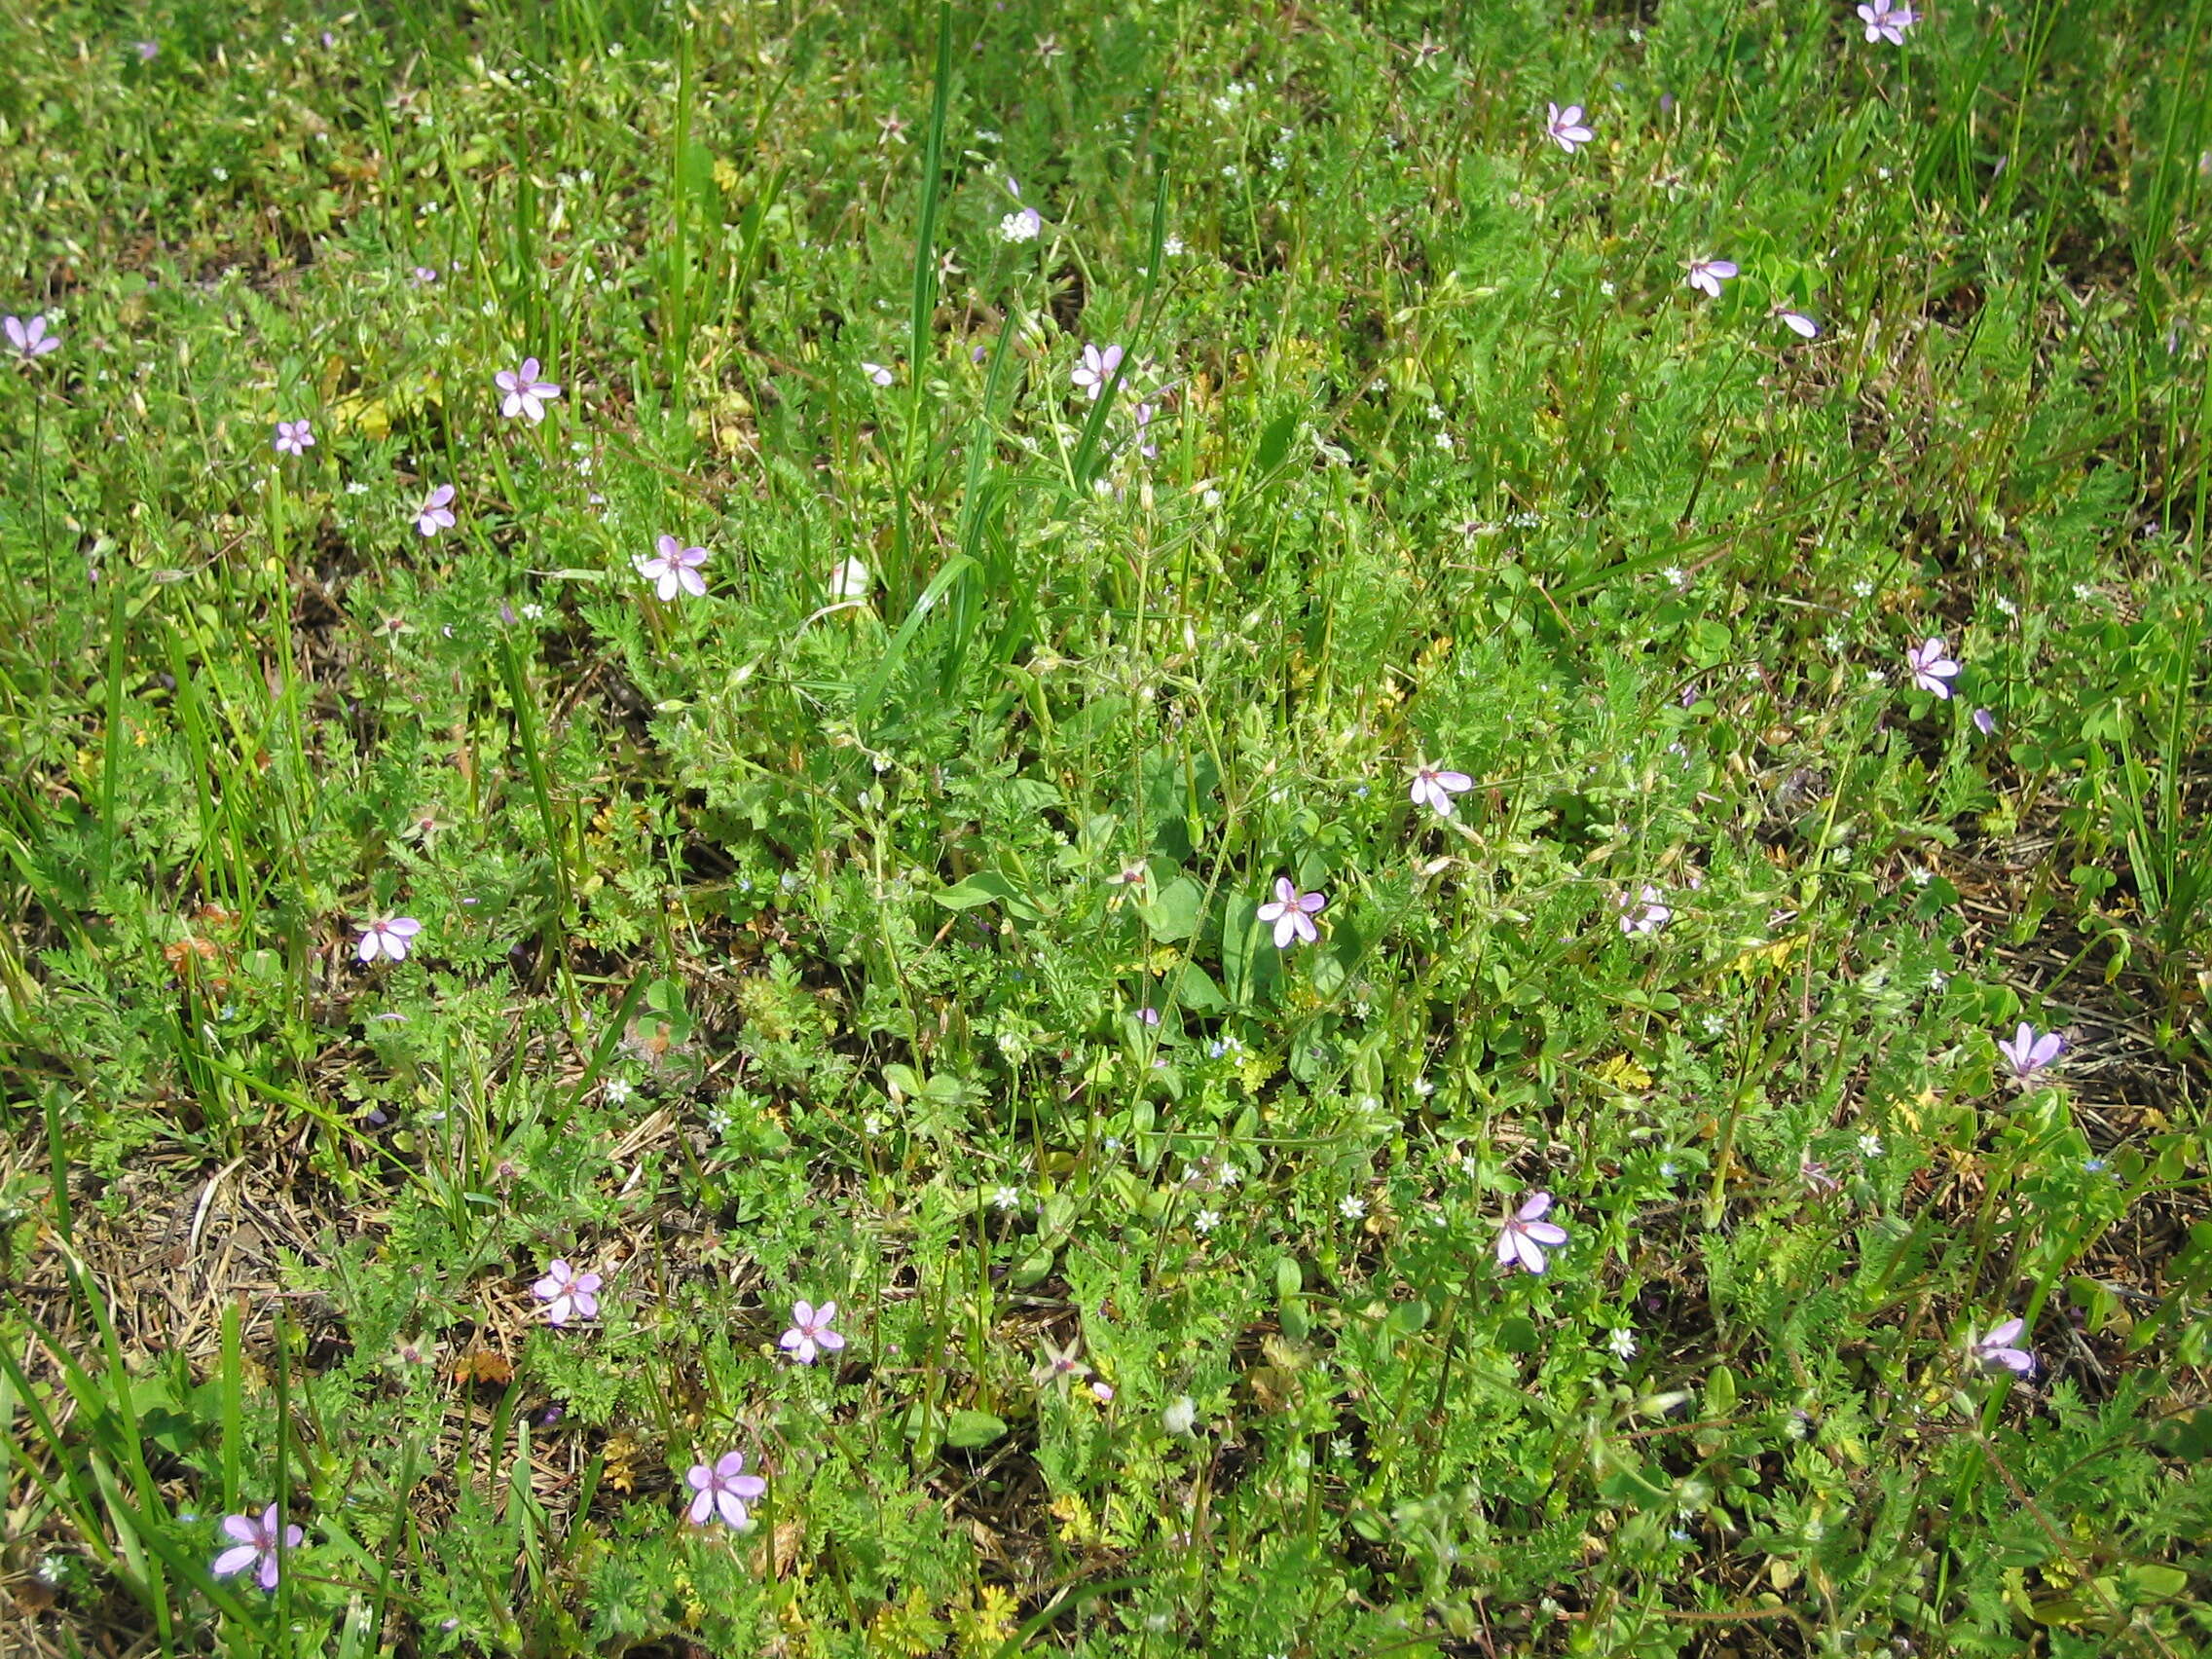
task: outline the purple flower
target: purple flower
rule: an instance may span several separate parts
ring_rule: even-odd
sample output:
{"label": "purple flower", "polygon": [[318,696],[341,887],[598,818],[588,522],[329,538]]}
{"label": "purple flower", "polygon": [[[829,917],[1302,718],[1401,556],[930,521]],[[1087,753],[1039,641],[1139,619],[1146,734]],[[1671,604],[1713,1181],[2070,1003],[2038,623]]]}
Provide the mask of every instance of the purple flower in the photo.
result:
{"label": "purple flower", "polygon": [[1983,1370],[2002,1368],[2023,1376],[2035,1370],[2035,1361],[2031,1351],[2013,1345],[2022,1333],[2025,1321],[2015,1316],[1994,1328],[1981,1338],[1967,1345],[1969,1357]]}
{"label": "purple flower", "polygon": [[1931,637],[1918,645],[1907,648],[1906,663],[1915,686],[1946,701],[1952,694],[1951,681],[1961,672],[1961,665],[1945,656],[1943,641],[1937,637]]}
{"label": "purple flower", "polygon": [[9,345],[22,360],[29,361],[58,349],[61,343],[58,335],[49,333],[46,315],[42,313],[31,316],[27,321],[11,314],[0,320]]}
{"label": "purple flower", "polygon": [[1564,107],[1549,102],[1546,129],[1547,136],[1570,156],[1583,144],[1594,139],[1594,129],[1586,124],[1584,107],[1574,103]]}
{"label": "purple flower", "polygon": [[1452,817],[1455,810],[1452,795],[1471,790],[1474,780],[1464,773],[1422,764],[1415,770],[1409,797],[1414,804],[1428,804],[1439,816]]}
{"label": "purple flower", "polygon": [[315,444],[309,420],[303,419],[295,422],[278,421],[275,426],[274,448],[279,453],[303,458],[306,450]]}
{"label": "purple flower", "polygon": [[357,960],[364,964],[373,963],[381,957],[396,962],[404,960],[423,926],[419,920],[405,916],[395,916],[361,924],[358,928]]}
{"label": "purple flower", "polygon": [[1091,1368],[1079,1357],[1081,1340],[1078,1336],[1071,1339],[1064,1349],[1056,1346],[1049,1337],[1041,1338],[1042,1360],[1032,1371],[1033,1382],[1039,1386],[1054,1385],[1064,1394],[1071,1382],[1088,1380],[1093,1376]]}
{"label": "purple flower", "polygon": [[1894,0],[1871,0],[1857,7],[1857,12],[1864,26],[1864,40],[1868,43],[1886,42],[1894,46],[1902,46],[1904,30],[1921,20],[1920,16],[1905,5],[1896,4]]}
{"label": "purple flower", "polygon": [[1543,1219],[1552,1207],[1554,1199],[1547,1190],[1532,1193],[1503,1223],[1495,1248],[1496,1262],[1502,1267],[1518,1266],[1531,1274],[1543,1274],[1549,1266],[1546,1251],[1564,1246],[1568,1238],[1565,1228]]}
{"label": "purple flower", "polygon": [[1135,404],[1133,414],[1136,430],[1137,446],[1141,454],[1148,459],[1155,459],[1157,455],[1157,444],[1152,438],[1149,428],[1158,411],[1157,403],[1141,401]]}
{"label": "purple flower", "polygon": [[412,277],[418,285],[427,286],[438,281],[440,275],[437,269],[424,265],[418,265],[412,269]]}
{"label": "purple flower", "polygon": [[838,1312],[834,1302],[827,1303],[816,1309],[803,1299],[793,1305],[793,1325],[779,1338],[779,1346],[791,1353],[795,1361],[802,1364],[812,1364],[819,1351],[837,1352],[847,1344],[844,1336],[830,1327]]}
{"label": "purple flower", "polygon": [[1715,300],[1721,296],[1723,283],[1737,276],[1739,268],[1734,262],[1723,259],[1694,258],[1687,263],[1686,284]]}
{"label": "purple flower", "polygon": [[1310,943],[1317,940],[1317,931],[1310,918],[1324,907],[1327,899],[1320,892],[1301,893],[1289,877],[1277,877],[1274,888],[1275,901],[1259,905],[1258,919],[1273,923],[1273,939],[1278,948],[1287,948],[1295,938]]}
{"label": "purple flower", "polygon": [[748,1524],[747,1502],[760,1497],[766,1490],[763,1478],[744,1473],[744,1454],[731,1450],[711,1466],[704,1463],[694,1464],[686,1474],[686,1484],[695,1492],[687,1510],[687,1520],[694,1526],[705,1527],[718,1518],[730,1529],[744,1529]]}
{"label": "purple flower", "polygon": [[2039,1033],[2033,1025],[2022,1021],[2010,1039],[1999,1039],[1997,1046],[2018,1080],[2025,1082],[2055,1061],[2067,1047],[2063,1037],[2056,1032]]}
{"label": "purple flower", "polygon": [[1973,726],[1984,736],[1993,735],[1997,728],[1997,721],[1991,711],[1985,708],[1976,708],[1971,717]]}
{"label": "purple flower", "polygon": [[1623,935],[1652,935],[1670,921],[1674,912],[1664,902],[1664,896],[1661,890],[1649,884],[1642,884],[1635,900],[1625,893],[1617,896],[1615,903],[1621,911],[1618,924]]}
{"label": "purple flower", "polygon": [[656,556],[636,556],[632,562],[639,574],[656,583],[657,597],[664,602],[674,600],[680,591],[697,598],[706,595],[706,582],[697,570],[710,558],[707,549],[697,546],[683,547],[676,536],[664,534],[656,538]]}
{"label": "purple flower", "polygon": [[533,424],[542,422],[545,411],[545,401],[562,393],[558,384],[539,380],[540,362],[535,356],[525,358],[517,370],[501,370],[495,375],[495,384],[504,394],[501,405],[501,414],[510,419],[518,415],[526,416]]}
{"label": "purple flower", "polygon": [[[234,1544],[220,1553],[210,1567],[213,1575],[227,1578],[258,1564],[257,1580],[263,1591],[274,1590],[279,1579],[278,1509],[272,1503],[258,1519],[247,1514],[227,1515],[220,1524],[222,1531]],[[304,1541],[304,1531],[297,1524],[283,1527],[281,1550],[298,1549]]]}
{"label": "purple flower", "polygon": [[1822,332],[1821,325],[1810,315],[1788,307],[1777,306],[1772,314],[1788,328],[1801,338],[1809,341],[1818,338]]}
{"label": "purple flower", "polygon": [[1071,372],[1071,380],[1076,387],[1087,390],[1091,401],[1095,401],[1115,376],[1124,357],[1124,349],[1116,344],[1102,349],[1093,344],[1086,344],[1081,360]]}
{"label": "purple flower", "polygon": [[450,484],[439,486],[432,490],[417,512],[416,523],[420,535],[424,537],[434,536],[441,529],[452,529],[458,521],[450,505],[456,496],[456,488]]}
{"label": "purple flower", "polygon": [[141,61],[150,61],[158,55],[159,45],[155,40],[143,39],[134,43],[134,51]]}
{"label": "purple flower", "polygon": [[598,1313],[598,1294],[603,1282],[602,1275],[596,1272],[575,1272],[568,1261],[556,1258],[549,1263],[546,1274],[532,1286],[533,1295],[547,1305],[545,1310],[547,1322],[555,1326],[565,1325],[573,1315],[588,1319]]}
{"label": "purple flower", "polygon": [[894,384],[895,375],[892,369],[884,365],[864,360],[860,365],[866,376],[872,384],[879,387],[888,387]]}

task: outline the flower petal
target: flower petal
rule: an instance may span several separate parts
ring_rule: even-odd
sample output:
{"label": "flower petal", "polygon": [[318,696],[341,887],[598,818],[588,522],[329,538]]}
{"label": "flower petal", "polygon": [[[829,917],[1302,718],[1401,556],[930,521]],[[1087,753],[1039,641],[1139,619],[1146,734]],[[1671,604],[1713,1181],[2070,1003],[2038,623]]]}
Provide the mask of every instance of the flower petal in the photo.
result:
{"label": "flower petal", "polygon": [[211,1565],[210,1570],[215,1577],[227,1577],[243,1570],[254,1562],[260,1552],[253,1544],[240,1544],[219,1554]]}

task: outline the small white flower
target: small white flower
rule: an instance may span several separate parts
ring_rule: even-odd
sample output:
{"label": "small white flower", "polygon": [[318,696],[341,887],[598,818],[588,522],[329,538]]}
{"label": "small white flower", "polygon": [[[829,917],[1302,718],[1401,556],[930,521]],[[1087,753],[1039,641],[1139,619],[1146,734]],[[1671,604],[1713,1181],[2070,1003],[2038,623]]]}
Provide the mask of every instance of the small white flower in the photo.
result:
{"label": "small white flower", "polygon": [[1365,1216],[1368,1210],[1365,1200],[1355,1196],[1346,1196],[1339,1204],[1340,1213],[1347,1220],[1357,1220]]}
{"label": "small white flower", "polygon": [[1198,1211],[1193,1222],[1194,1229],[1200,1235],[1210,1235],[1220,1224],[1222,1217],[1216,1209],[1205,1208]]}
{"label": "small white flower", "polygon": [[1169,1434],[1179,1437],[1189,1437],[1195,1432],[1197,1421],[1196,1404],[1190,1395],[1183,1395],[1168,1405],[1161,1414],[1162,1428]]}
{"label": "small white flower", "polygon": [[1857,1146],[1862,1157],[1869,1160],[1879,1158],[1883,1152],[1883,1143],[1878,1136],[1869,1131],[1859,1135]]}
{"label": "small white flower", "polygon": [[1607,1340],[1607,1346],[1617,1358],[1624,1362],[1633,1358],[1638,1349],[1632,1331],[1625,1327],[1612,1329]]}
{"label": "small white flower", "polygon": [[1021,1203],[1022,1196],[1018,1190],[1013,1186],[1001,1185],[994,1190],[990,1200],[994,1208],[1002,1213],[1011,1212],[1018,1209]]}
{"label": "small white flower", "polygon": [[872,575],[867,566],[857,556],[851,556],[834,567],[830,574],[829,585],[831,598],[838,602],[866,599],[872,585]]}
{"label": "small white flower", "polygon": [[611,1104],[619,1106],[627,1103],[633,1096],[634,1087],[628,1080],[617,1077],[607,1080],[603,1087],[605,1097]]}

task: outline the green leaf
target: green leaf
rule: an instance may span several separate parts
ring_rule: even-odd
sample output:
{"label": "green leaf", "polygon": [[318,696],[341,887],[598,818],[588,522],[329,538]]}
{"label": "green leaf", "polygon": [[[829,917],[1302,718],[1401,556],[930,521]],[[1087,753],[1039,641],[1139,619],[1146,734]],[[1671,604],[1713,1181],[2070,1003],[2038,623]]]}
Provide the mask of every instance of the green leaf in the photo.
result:
{"label": "green leaf", "polygon": [[1261,472],[1269,472],[1280,465],[1286,457],[1300,422],[1300,411],[1292,409],[1278,416],[1264,429],[1255,456],[1256,465]]}
{"label": "green leaf", "polygon": [[994,903],[1002,904],[1010,914],[1018,919],[1036,921],[1043,913],[1027,900],[1011,879],[997,872],[980,871],[933,895],[936,902],[948,909],[964,910]]}
{"label": "green leaf", "polygon": [[975,1450],[993,1443],[1008,1433],[1008,1426],[1003,1419],[992,1414],[966,1409],[953,1412],[948,1419],[945,1438],[949,1445],[962,1450]]}
{"label": "green leaf", "polygon": [[1156,941],[1173,942],[1188,939],[1197,931],[1202,910],[1204,896],[1203,888],[1185,875],[1168,884],[1142,911],[1147,930]]}

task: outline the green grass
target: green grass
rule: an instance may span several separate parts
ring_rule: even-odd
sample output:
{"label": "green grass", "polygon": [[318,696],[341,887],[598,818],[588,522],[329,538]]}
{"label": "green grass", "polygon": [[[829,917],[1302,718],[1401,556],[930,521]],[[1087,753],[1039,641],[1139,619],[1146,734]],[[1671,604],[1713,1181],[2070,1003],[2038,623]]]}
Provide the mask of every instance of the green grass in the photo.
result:
{"label": "green grass", "polygon": [[[78,2],[0,17],[0,312],[47,318],[62,348],[0,374],[0,1586],[25,1653],[1289,1656],[2192,1653],[2212,1644],[2212,1216],[2206,1201],[2208,247],[2212,48],[2204,0],[1940,2],[1894,47],[1827,0],[931,7],[169,3],[142,16]],[[274,1589],[212,1573],[223,1518],[276,1506],[306,1535]],[[743,1532],[685,1525],[686,1470],[735,1449],[766,1483]],[[1503,1218],[1540,1189],[1568,1238],[1540,1276],[1496,1266]],[[706,597],[660,600],[633,567],[664,534],[708,550]],[[1317,940],[1278,949],[1261,910],[1279,876],[1327,895]],[[555,1257],[603,1276],[597,1314],[555,1326],[532,1287]],[[777,1346],[795,1300],[837,1303],[846,1347],[800,1366]],[[561,388],[541,424],[502,418],[493,376],[534,355]],[[2069,1042],[2024,1086],[1995,1047],[2023,1020]],[[1936,636],[1961,665],[1950,699],[1913,688],[1904,651]],[[357,962],[359,930],[397,914],[424,924],[404,962]],[[1449,821],[1407,797],[1422,762],[1470,775]],[[1968,1346],[2016,1317],[2033,1375],[1975,1364]],[[1570,156],[1544,135],[1547,103],[1587,105],[1597,138]],[[1095,401],[1070,379],[1088,344],[1125,351]],[[1714,300],[1684,281],[1696,257],[1742,268]],[[441,483],[459,522],[426,538],[414,517]]]}

